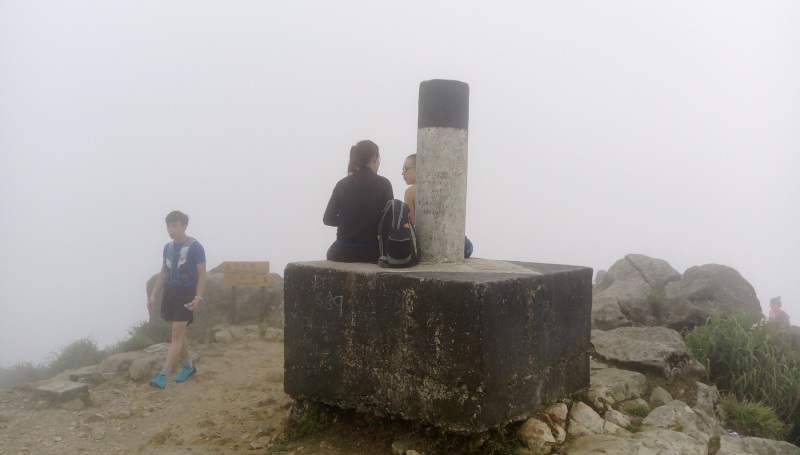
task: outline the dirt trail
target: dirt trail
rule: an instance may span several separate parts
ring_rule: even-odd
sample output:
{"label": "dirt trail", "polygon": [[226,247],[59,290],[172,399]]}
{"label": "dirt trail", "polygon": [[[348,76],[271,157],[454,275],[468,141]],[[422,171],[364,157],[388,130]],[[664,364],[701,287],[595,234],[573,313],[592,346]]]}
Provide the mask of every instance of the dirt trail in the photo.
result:
{"label": "dirt trail", "polygon": [[[184,383],[178,384],[169,380],[166,390],[155,389],[146,384],[118,378],[89,389],[91,405],[76,411],[69,411],[42,401],[30,392],[22,390],[0,390],[0,454],[181,454],[243,454],[288,453],[296,454],[391,453],[389,446],[369,447],[355,443],[346,433],[332,439],[315,436],[287,443],[285,429],[288,414],[293,402],[283,391],[283,344],[279,342],[253,341],[236,341],[229,343],[198,346],[197,374]],[[353,451],[347,448],[361,445]]]}

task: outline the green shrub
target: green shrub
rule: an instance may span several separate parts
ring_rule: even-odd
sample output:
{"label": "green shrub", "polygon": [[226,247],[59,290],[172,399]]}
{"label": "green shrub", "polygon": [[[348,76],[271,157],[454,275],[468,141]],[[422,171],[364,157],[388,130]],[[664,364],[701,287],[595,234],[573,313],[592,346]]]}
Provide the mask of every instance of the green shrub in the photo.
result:
{"label": "green shrub", "polygon": [[98,349],[97,345],[94,339],[88,337],[77,340],[66,346],[61,348],[59,352],[50,353],[48,367],[52,376],[69,369],[74,369],[99,363],[105,356],[105,352]]}
{"label": "green shrub", "polygon": [[641,405],[631,405],[625,409],[631,417],[644,418],[648,415],[650,411],[647,406]]}
{"label": "green shrub", "polygon": [[48,367],[42,364],[36,365],[30,362],[21,362],[11,367],[0,371],[0,387],[10,388],[33,382],[44,380],[50,377]]}
{"label": "green shrub", "polygon": [[723,319],[714,316],[703,326],[699,326],[684,334],[687,346],[705,366],[709,381],[725,392],[742,402],[760,403],[774,410],[777,416],[791,427],[799,428],[800,418],[800,366],[792,349],[790,336],[785,330],[763,319],[755,324],[736,318]]}
{"label": "green shrub", "polygon": [[773,409],[760,403],[737,399],[732,395],[727,394],[722,396],[721,403],[725,416],[726,427],[746,436],[756,437],[779,440],[785,438],[788,433],[789,427],[780,420]]}

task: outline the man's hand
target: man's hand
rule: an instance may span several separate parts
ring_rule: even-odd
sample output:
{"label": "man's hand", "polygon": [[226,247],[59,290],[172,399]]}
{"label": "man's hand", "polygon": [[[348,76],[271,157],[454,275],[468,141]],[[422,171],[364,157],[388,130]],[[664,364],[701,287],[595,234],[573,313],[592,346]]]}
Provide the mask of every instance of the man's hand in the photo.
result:
{"label": "man's hand", "polygon": [[155,298],[154,296],[150,296],[147,302],[147,307],[148,311],[151,311],[155,304]]}
{"label": "man's hand", "polygon": [[194,311],[203,299],[202,297],[198,296],[196,296],[192,301],[184,305],[188,310],[193,311]]}

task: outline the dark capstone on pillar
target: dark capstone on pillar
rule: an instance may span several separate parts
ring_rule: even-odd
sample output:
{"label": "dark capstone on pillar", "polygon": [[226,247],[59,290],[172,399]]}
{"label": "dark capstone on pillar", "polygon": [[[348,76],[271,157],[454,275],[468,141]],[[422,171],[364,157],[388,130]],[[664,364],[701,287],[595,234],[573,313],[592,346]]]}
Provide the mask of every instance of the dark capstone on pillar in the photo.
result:
{"label": "dark capstone on pillar", "polygon": [[538,404],[588,387],[591,311],[592,270],[585,267],[472,259],[459,264],[424,264],[408,269],[381,269],[372,264],[348,264],[325,261],[288,264],[285,271],[285,392],[291,396],[381,415],[396,415],[460,432],[478,432],[523,418]]}

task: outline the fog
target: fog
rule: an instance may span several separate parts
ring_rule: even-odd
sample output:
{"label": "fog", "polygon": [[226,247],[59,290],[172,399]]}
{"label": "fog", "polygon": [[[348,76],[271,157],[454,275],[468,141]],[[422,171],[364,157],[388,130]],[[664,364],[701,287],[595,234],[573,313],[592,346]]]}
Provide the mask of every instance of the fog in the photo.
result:
{"label": "fog", "polygon": [[675,1],[549,2],[394,2],[25,1],[0,0],[0,366],[42,361],[51,351],[89,335],[102,347],[125,337],[127,327],[147,317],[145,281],[159,270],[161,249],[168,240],[163,217],[173,209],[190,214],[188,233],[205,246],[209,268],[231,260],[267,260],[278,274],[290,262],[323,259],[336,230],[322,225],[322,214],[335,182],[345,175],[349,147],[366,138],[381,146],[381,169],[400,197],[405,188],[400,172],[404,157],[415,152],[419,82],[431,79],[456,79],[470,84],[469,164],[466,231],[479,258],[582,265],[605,270],[629,252],[664,259],[681,273],[691,266],[714,263],[735,267],[754,287],[765,310],[770,297],[780,295],[794,323],[800,324],[800,16],[800,2]]}

